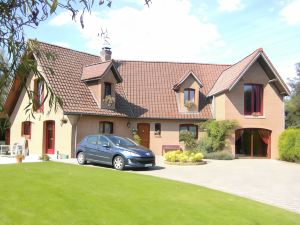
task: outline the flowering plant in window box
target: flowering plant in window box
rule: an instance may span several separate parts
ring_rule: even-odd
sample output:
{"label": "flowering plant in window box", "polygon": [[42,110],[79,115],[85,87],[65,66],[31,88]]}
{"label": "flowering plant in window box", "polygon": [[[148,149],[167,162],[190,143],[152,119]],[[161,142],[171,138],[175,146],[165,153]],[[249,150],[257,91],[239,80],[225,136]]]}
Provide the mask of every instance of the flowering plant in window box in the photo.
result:
{"label": "flowering plant in window box", "polygon": [[256,117],[261,116],[261,113],[259,112],[253,112],[251,115]]}
{"label": "flowering plant in window box", "polygon": [[111,107],[115,102],[115,98],[110,95],[107,95],[103,100],[103,102],[107,104],[108,107]]}
{"label": "flowering plant in window box", "polygon": [[196,105],[195,104],[195,103],[191,101],[187,101],[184,105],[188,110],[190,110],[194,109]]}

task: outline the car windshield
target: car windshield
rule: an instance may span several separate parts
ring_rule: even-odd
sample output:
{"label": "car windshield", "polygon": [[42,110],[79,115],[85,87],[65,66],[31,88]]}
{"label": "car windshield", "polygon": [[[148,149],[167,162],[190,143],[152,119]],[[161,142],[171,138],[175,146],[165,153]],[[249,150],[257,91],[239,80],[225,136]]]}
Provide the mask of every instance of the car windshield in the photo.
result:
{"label": "car windshield", "polygon": [[127,147],[133,146],[137,146],[137,144],[131,140],[127,138],[124,138],[116,136],[108,136],[107,138],[114,144],[118,146]]}

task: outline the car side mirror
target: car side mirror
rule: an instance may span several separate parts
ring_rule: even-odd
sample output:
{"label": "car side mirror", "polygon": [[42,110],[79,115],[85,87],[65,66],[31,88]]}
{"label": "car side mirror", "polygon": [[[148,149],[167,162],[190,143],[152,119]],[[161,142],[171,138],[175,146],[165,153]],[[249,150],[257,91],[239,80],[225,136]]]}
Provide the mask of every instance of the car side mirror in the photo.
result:
{"label": "car side mirror", "polygon": [[107,143],[103,143],[102,146],[102,147],[109,148],[110,148],[110,146],[109,142],[105,142]]}

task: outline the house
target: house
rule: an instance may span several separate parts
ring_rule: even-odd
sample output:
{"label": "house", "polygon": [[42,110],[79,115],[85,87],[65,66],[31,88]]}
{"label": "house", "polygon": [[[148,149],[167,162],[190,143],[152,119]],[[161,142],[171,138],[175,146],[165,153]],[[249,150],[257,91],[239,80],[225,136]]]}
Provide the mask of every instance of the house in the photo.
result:
{"label": "house", "polygon": [[[30,153],[39,154],[56,154],[57,152],[74,157],[75,147],[85,135],[99,133],[111,133],[132,138],[132,131],[136,130],[142,140],[142,145],[150,148],[158,155],[162,154],[162,146],[167,145],[179,145],[179,131],[187,130],[191,131],[197,139],[201,138],[202,132],[196,124],[209,119],[223,120],[228,119],[234,119],[238,121],[240,126],[230,138],[230,149],[235,156],[278,158],[277,140],[284,127],[284,105],[283,98],[291,93],[263,50],[258,49],[240,61],[232,65],[191,63],[135,61],[111,59],[112,52],[110,48],[103,48],[99,56],[73,50],[45,43],[39,41],[39,47],[44,51],[48,51],[55,54],[55,60],[48,60],[46,56],[34,57],[45,80],[52,89],[54,93],[62,99],[64,105],[56,111],[50,110],[47,101],[35,109],[34,118],[25,113],[24,109],[29,101],[24,88],[20,89],[20,81],[16,78],[11,89],[5,105],[11,124],[9,141],[16,142],[23,136],[27,139]],[[46,93],[44,83],[31,74],[26,82],[26,87],[36,93],[41,104]]]}

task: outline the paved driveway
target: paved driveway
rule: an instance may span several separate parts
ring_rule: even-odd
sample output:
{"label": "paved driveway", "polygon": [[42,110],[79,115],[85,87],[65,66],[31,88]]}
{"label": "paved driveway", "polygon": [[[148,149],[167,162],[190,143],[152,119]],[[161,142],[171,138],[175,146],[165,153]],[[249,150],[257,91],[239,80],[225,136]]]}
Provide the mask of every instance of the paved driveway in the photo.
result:
{"label": "paved driveway", "polygon": [[144,171],[133,171],[137,173],[151,175],[176,180],[195,184],[245,197],[280,207],[300,213],[300,164],[289,163],[275,160],[261,159],[240,159],[229,161],[222,161],[214,160],[208,161],[208,164],[199,166],[176,166],[164,165],[162,157],[157,157],[157,165],[165,169],[161,169]]}

